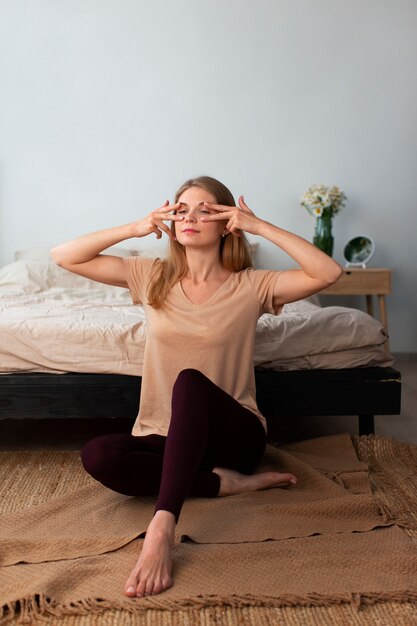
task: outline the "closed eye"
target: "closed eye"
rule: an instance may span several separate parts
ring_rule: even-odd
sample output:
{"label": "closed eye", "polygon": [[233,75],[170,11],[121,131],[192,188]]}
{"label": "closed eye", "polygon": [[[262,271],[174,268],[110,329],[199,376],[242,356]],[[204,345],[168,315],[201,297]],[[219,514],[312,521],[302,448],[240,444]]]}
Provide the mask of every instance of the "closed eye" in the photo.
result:
{"label": "closed eye", "polygon": [[[199,208],[198,213],[204,215],[210,215],[211,213],[211,211],[207,209],[201,208]],[[179,215],[187,214],[189,210],[187,209],[180,209],[175,212]]]}

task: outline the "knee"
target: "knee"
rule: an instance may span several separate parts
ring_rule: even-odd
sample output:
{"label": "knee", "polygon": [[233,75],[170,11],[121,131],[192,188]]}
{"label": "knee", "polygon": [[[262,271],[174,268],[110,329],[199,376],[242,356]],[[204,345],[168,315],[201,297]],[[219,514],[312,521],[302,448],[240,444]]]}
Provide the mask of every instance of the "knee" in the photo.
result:
{"label": "knee", "polygon": [[198,369],[188,368],[183,370],[179,373],[175,382],[175,385],[180,385],[184,384],[186,385],[195,383],[202,380],[206,379],[205,375],[201,373]]}
{"label": "knee", "polygon": [[115,435],[102,435],[87,442],[83,447],[81,451],[81,461],[85,470],[92,476],[97,479],[101,476],[106,474],[114,465],[115,459],[118,450],[117,441],[115,441]]}

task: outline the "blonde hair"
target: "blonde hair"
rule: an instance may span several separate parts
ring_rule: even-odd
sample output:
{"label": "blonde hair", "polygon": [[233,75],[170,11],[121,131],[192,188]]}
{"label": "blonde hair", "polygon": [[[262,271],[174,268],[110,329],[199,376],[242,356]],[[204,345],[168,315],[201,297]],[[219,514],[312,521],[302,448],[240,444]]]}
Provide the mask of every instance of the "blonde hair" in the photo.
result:
{"label": "blonde hair", "polygon": [[[178,242],[170,239],[168,257],[155,264],[155,271],[150,281],[147,294],[148,304],[155,308],[161,308],[170,289],[185,276],[188,268],[184,246]],[[223,267],[231,272],[237,272],[252,266],[252,260],[249,244],[243,232],[239,238],[230,233],[224,237],[221,237],[219,246],[220,260]],[[233,196],[227,187],[217,180],[207,175],[187,180],[178,190],[175,195],[175,204],[182,193],[191,187],[199,187],[211,193],[215,198],[217,203],[226,206],[236,206]],[[171,222],[171,229],[175,234],[175,222]]]}

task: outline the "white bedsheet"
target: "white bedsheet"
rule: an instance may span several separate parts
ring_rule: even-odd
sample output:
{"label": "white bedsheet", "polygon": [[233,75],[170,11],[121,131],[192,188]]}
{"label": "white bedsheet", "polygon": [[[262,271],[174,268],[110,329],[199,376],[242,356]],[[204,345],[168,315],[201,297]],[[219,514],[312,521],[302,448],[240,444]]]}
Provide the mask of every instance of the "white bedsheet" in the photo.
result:
{"label": "white bedsheet", "polygon": [[[142,307],[132,305],[129,292],[124,289],[99,284],[69,273],[50,262],[18,261],[0,270],[0,373],[27,372],[62,372],[113,373],[141,376],[146,335],[146,323]],[[393,363],[392,357],[382,347],[387,338],[384,328],[377,320],[358,310],[342,307],[320,307],[305,300],[284,306],[281,316],[263,315],[258,322],[255,345],[254,364],[271,369],[284,370],[322,368],[341,368],[376,365],[387,366]]]}

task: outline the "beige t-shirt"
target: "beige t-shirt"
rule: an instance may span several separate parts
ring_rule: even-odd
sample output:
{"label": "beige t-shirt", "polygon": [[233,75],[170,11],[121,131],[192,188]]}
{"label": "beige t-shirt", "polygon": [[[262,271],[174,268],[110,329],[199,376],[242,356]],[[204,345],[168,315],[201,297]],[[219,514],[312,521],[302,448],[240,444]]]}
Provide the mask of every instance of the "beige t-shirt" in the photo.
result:
{"label": "beige t-shirt", "polygon": [[168,293],[163,309],[155,309],[147,304],[147,291],[149,280],[159,260],[137,257],[123,258],[126,267],[128,284],[134,304],[140,304],[144,307],[147,323],[139,414],[132,429],[132,434],[136,436],[156,433],[166,436],[171,416],[171,399],[173,386],[180,371],[189,368],[197,369],[234,398],[242,405],[257,415],[266,430],[266,420],[257,407],[253,357],[256,326],[258,318],[264,313],[278,314],[282,307],[277,310],[273,309],[273,295],[279,271],[248,269],[231,274],[212,296],[203,304],[193,304],[185,294],[179,281]]}

